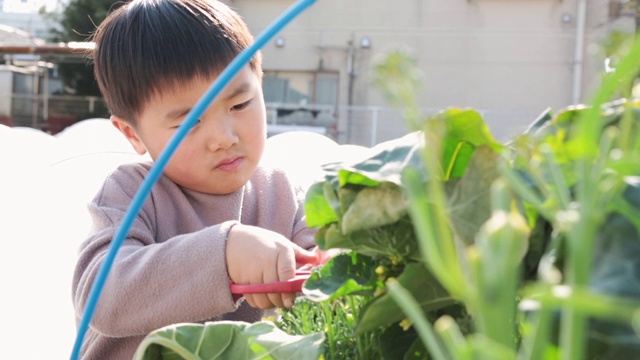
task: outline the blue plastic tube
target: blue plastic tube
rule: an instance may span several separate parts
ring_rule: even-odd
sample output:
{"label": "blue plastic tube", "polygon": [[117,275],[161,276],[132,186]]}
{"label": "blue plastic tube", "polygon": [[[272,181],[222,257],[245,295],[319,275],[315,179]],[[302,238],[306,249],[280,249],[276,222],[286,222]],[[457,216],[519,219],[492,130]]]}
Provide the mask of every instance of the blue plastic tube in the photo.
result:
{"label": "blue plastic tube", "polygon": [[119,229],[110,245],[109,251],[96,278],[90,294],[82,317],[78,327],[78,331],[73,350],[70,360],[77,360],[85,337],[101,294],[118,251],[125,239],[134,221],[156,182],[157,182],[171,157],[184,138],[216,97],[241,69],[248,64],[250,60],[263,46],[296,17],[313,4],[317,0],[300,0],[289,8],[260,34],[255,39],[254,43],[239,54],[223,71],[190,112],[154,164],[135,195]]}

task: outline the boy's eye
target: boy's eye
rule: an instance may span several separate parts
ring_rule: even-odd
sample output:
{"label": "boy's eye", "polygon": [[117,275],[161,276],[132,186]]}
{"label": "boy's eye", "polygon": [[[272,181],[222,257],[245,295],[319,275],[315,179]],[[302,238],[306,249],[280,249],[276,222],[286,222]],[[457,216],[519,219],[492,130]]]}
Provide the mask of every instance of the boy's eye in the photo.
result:
{"label": "boy's eye", "polygon": [[[179,124],[178,124],[174,126],[172,126],[173,129],[177,129],[178,127],[182,125],[182,123],[181,123]],[[198,119],[195,125],[194,126],[199,124],[201,123],[201,119]]]}
{"label": "boy's eye", "polygon": [[237,110],[241,110],[247,107],[251,101],[252,100],[249,100],[240,104],[235,105],[230,109],[237,111]]}

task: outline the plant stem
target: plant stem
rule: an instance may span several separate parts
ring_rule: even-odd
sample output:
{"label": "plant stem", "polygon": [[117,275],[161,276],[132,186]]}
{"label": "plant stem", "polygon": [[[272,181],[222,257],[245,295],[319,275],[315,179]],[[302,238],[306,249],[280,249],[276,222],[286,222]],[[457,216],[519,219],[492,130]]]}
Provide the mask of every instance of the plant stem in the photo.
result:
{"label": "plant stem", "polygon": [[632,149],[633,143],[632,145],[633,127],[635,119],[633,112],[634,112],[632,104],[633,105],[632,101],[627,101],[622,105],[624,109],[620,123],[620,131],[621,137],[619,146],[621,150],[626,151]]}
{"label": "plant stem", "polygon": [[447,349],[437,336],[431,324],[427,319],[419,304],[418,304],[409,291],[404,288],[398,281],[390,281],[387,285],[388,293],[413,323],[421,339],[435,360],[444,360],[449,358]]}
{"label": "plant stem", "polygon": [[[598,194],[598,175],[594,180],[593,168],[589,159],[581,159],[578,163],[578,182],[577,187],[579,219],[576,225],[567,234],[569,252],[568,253],[568,265],[567,274],[568,284],[575,289],[579,289],[588,286],[592,261],[592,254],[598,222],[596,203],[595,199]],[[565,306],[563,310],[562,325],[560,337],[561,346],[563,350],[562,360],[579,360],[584,359],[585,351],[587,318],[571,306]]]}
{"label": "plant stem", "polygon": [[456,360],[473,360],[473,352],[464,336],[461,332],[456,322],[452,317],[445,315],[437,320],[434,325],[436,331],[441,337],[443,341],[455,356]]}
{"label": "plant stem", "polygon": [[541,151],[545,159],[545,165],[547,165],[548,171],[551,176],[552,184],[552,193],[558,200],[561,210],[568,210],[570,203],[570,192],[569,187],[563,175],[562,171],[554,154],[552,149],[548,146],[541,147]]}
{"label": "plant stem", "polygon": [[535,208],[535,210],[545,218],[549,220],[553,219],[553,214],[544,206],[544,200],[535,193],[530,185],[526,184],[524,180],[511,168],[507,166],[501,166],[499,169],[501,174],[507,181],[510,187],[521,197]]}
{"label": "plant stem", "polygon": [[[434,184],[427,190],[419,179],[415,169],[408,169],[405,174],[407,185],[407,190],[411,199],[409,203],[409,210],[417,236],[419,248],[422,254],[425,265],[429,268],[444,287],[455,297],[459,297],[466,292],[460,264],[461,259],[458,258],[453,237],[450,230],[450,225],[446,220],[446,216],[443,212],[445,207],[442,197],[442,189],[438,189],[438,184]],[[452,248],[447,251],[443,248]],[[429,183],[436,183],[436,180]]]}
{"label": "plant stem", "polygon": [[[370,358],[367,353],[367,349],[369,348],[369,340],[366,333],[357,336],[356,341],[357,351],[360,359],[366,359]],[[356,300],[355,296],[347,296],[348,302],[349,307],[352,312],[353,318],[356,319],[360,317],[360,311],[355,309],[358,309],[358,304],[356,304]],[[351,328],[355,328],[352,325]]]}
{"label": "plant stem", "polygon": [[329,344],[330,356],[329,358],[333,360],[337,359],[337,355],[335,339],[335,335],[333,331],[333,309],[330,301],[322,301],[321,304],[323,312],[325,316],[325,329],[327,336],[327,340]]}
{"label": "plant stem", "polygon": [[535,315],[535,321],[533,321],[533,331],[531,334],[527,334],[523,340],[523,346],[521,346],[518,356],[518,360],[538,359],[542,359],[545,351],[550,342],[551,336],[552,315],[551,311],[542,305]]}

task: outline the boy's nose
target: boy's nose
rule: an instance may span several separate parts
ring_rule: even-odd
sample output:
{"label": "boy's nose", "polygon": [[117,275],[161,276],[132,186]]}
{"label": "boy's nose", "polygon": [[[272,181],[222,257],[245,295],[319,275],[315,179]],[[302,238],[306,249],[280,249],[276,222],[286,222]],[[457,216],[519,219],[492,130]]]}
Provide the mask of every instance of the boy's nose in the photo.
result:
{"label": "boy's nose", "polygon": [[224,118],[212,119],[214,121],[209,121],[210,125],[206,128],[207,144],[209,150],[214,152],[220,150],[225,150],[231,147],[239,141],[237,134],[233,125],[233,119],[228,117]]}

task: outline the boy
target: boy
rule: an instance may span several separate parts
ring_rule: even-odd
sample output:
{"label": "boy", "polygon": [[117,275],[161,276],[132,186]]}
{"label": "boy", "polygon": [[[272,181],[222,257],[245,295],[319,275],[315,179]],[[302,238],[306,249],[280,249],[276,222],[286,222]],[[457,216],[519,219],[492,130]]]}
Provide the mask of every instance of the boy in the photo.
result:
{"label": "boy", "polygon": [[[83,345],[83,359],[131,359],[141,340],[152,330],[174,323],[225,320],[260,321],[264,309],[292,306],[296,294],[244,295],[245,301],[234,301],[229,288],[231,282],[249,284],[288,280],[294,276],[297,264],[316,263],[316,254],[312,251],[314,230],[307,228],[303,210],[304,192],[289,182],[284,172],[259,166],[266,139],[266,115],[261,86],[261,57],[256,55],[219,95],[179,146],[137,217],[114,263]],[[95,32],[94,66],[96,78],[112,114],[111,121],[141,155],[148,151],[153,160],[157,158],[188,113],[220,73],[253,39],[241,18],[224,4],[214,0],[135,0],[112,12]],[[89,207],[93,222],[92,232],[81,248],[73,279],[73,299],[78,322],[82,314],[96,275],[134,195],[150,169],[151,163],[122,165],[109,176]]]}

